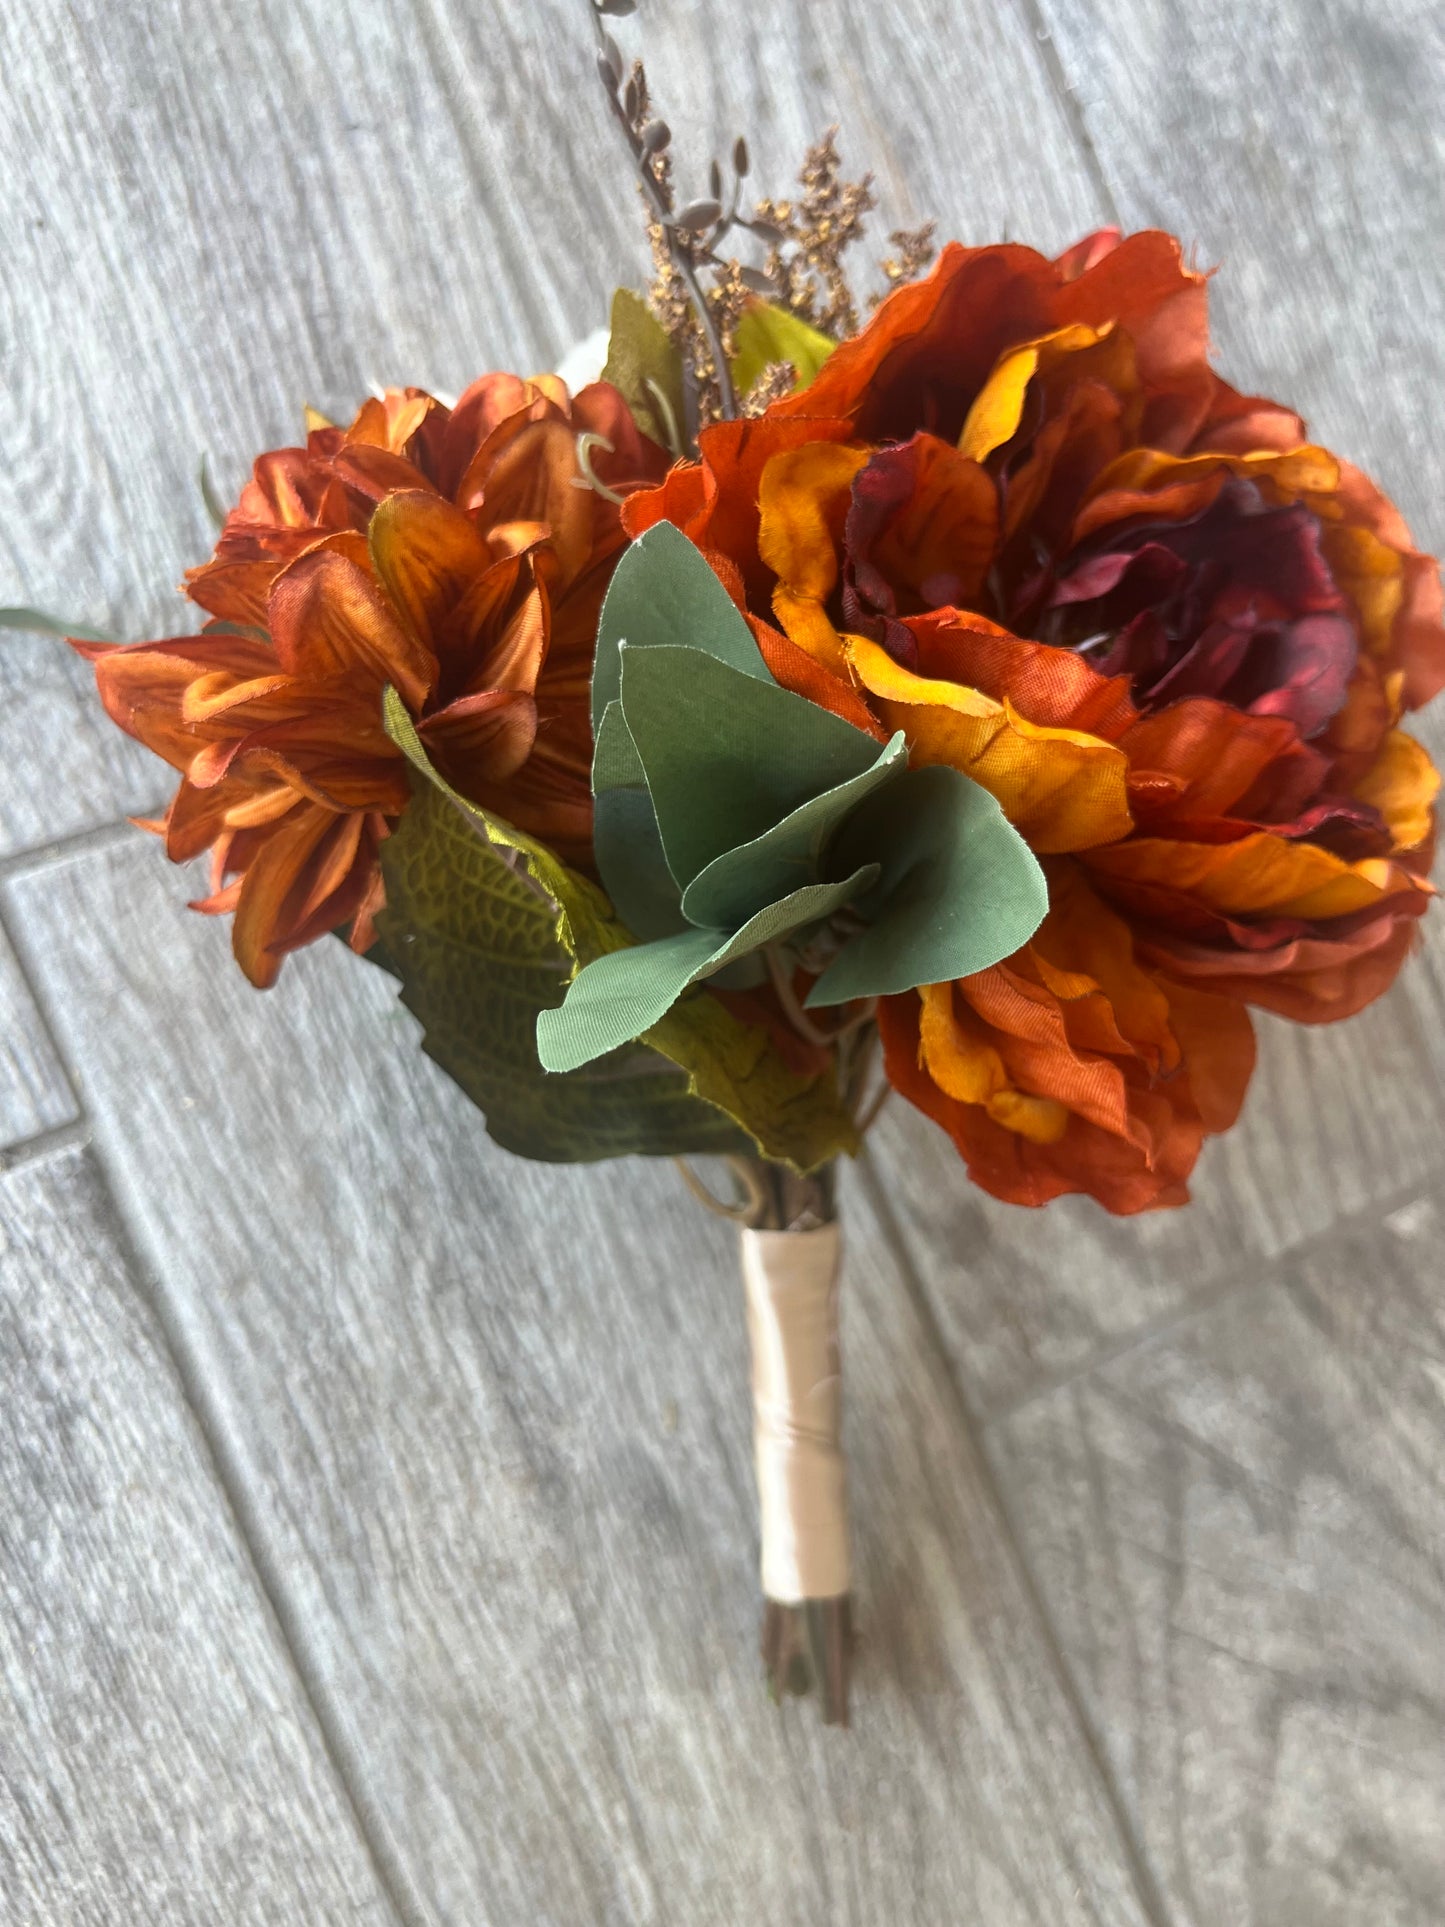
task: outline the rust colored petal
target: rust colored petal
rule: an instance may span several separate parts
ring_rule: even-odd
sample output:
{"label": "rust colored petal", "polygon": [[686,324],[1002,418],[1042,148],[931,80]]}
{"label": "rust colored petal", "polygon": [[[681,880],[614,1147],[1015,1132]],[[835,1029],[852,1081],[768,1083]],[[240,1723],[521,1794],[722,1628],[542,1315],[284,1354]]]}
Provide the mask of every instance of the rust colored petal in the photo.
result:
{"label": "rust colored petal", "polygon": [[524,692],[493,690],[465,696],[422,721],[419,732],[444,772],[464,794],[471,794],[480,786],[503,782],[521,768],[531,753],[536,738],[537,716],[535,701]]}
{"label": "rust colored petal", "polygon": [[313,550],[285,569],[273,585],[269,603],[269,626],[278,659],[288,674],[317,680],[340,674],[353,675],[379,689],[392,683],[411,709],[421,709],[437,677],[437,662],[431,651],[407,633],[366,568],[331,550]]}

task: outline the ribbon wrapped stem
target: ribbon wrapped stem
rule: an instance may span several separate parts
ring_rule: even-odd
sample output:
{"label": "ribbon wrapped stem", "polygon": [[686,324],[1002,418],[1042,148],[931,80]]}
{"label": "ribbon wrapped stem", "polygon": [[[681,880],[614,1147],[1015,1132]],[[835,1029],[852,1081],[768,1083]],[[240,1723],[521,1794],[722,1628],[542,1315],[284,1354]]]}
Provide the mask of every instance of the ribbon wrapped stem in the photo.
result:
{"label": "ribbon wrapped stem", "polygon": [[773,1695],[817,1691],[825,1724],[847,1724],[851,1635],[849,1550],[845,1467],[840,1440],[841,1392],[838,1304],[841,1247],[832,1168],[806,1179],[759,1160],[745,1174],[749,1198],[741,1229],[741,1255],[751,1350],[755,1455],[759,1495],[764,1606],[761,1653]]}

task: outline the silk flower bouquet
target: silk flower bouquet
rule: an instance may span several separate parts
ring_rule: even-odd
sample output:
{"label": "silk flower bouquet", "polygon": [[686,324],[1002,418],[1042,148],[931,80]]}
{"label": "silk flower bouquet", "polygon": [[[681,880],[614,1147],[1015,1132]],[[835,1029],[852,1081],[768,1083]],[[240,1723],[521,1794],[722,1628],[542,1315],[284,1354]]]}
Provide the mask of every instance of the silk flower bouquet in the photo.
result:
{"label": "silk flower bouquet", "polygon": [[604,27],[633,0],[595,0],[599,75],[637,171],[655,266],[648,294],[617,293],[601,380],[484,374],[451,406],[413,387],[372,397],[345,428],[309,414],[304,445],[265,453],[184,591],[207,617],[199,634],[123,646],[74,632],[109,715],[181,776],[157,833],[177,863],[210,851],[213,889],[196,909],[230,917],[236,962],[265,988],[290,952],[332,931],[397,980],[429,1053],[479,1106],[497,1143],[533,1159],[724,1158],[733,1196],[690,1185],[741,1227],[761,1516],[764,1665],[774,1692],[818,1689],[825,1719],[847,1720],[850,1578],[839,1399],[837,1171],[893,1089],[946,1130],[974,1184],[1026,1208],[1081,1192],[1116,1214],[1180,1205],[1204,1139],[1235,1121],[1254,1063],[1251,1006],[1312,1024],[1352,1015],[1392,983],[1429,901],[1437,771],[1400,722],[1445,684],[1440,578],[1375,485],[1310,439],[1291,410],[1227,386],[1208,362],[1207,282],[1166,234],[1096,232],[1054,260],[1017,244],[933,249],[930,230],[893,235],[886,296],[861,318],[845,265],[873,202],[868,182],[844,182],[832,135],[810,150],[795,198],[748,201],[745,142],[694,201],[677,194],[669,132]]}

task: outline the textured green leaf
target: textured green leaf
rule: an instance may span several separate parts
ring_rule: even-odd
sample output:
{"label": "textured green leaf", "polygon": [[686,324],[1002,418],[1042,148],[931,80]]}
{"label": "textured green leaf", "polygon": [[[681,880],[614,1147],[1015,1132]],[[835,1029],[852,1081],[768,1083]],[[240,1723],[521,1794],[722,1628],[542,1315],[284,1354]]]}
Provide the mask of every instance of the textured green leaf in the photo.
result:
{"label": "textured green leaf", "polygon": [[970,975],[1013,953],[1030,938],[1048,909],[1047,882],[1037,860],[989,793],[960,772],[942,765],[909,770],[859,805],[839,837],[835,860],[841,863],[879,862],[882,876],[871,897],[858,907],[871,924],[847,943],[812,988],[806,1003],[814,1007],[885,995]]}
{"label": "textured green leaf", "polygon": [[676,457],[686,453],[681,443],[685,418],[682,358],[659,321],[653,316],[644,299],[629,289],[620,289],[614,294],[611,311],[609,349],[602,377],[623,393],[641,430]]}
{"label": "textured green leaf", "polygon": [[588,1161],[631,1153],[649,1155],[736,1151],[749,1142],[723,1113],[692,1095],[687,1075],[640,1042],[566,1077],[552,1077],[541,1067],[534,1038],[538,1015],[560,999],[570,964],[558,940],[556,907],[499,847],[478,834],[443,792],[418,776],[413,801],[382,851],[389,906],[380,916],[381,933],[402,977],[402,999],[424,1027],[424,1047],[484,1112],[491,1137],[514,1153],[551,1162]]}
{"label": "textured green leaf", "polygon": [[810,384],[836,345],[831,338],[790,312],[760,299],[749,301],[738,323],[732,373],[738,393],[744,396],[770,364],[791,363],[796,373],[795,389]]}
{"label": "textured green leaf", "polygon": [[758,680],[696,650],[662,645],[636,650],[630,642],[623,648],[623,710],[644,767],[671,873],[685,886],[710,862],[740,844],[752,841],[821,791],[831,789],[871,768],[879,755],[876,740],[849,723],[770,680]]}
{"label": "textured green leaf", "polygon": [[561,1001],[570,968],[632,944],[603,893],[539,843],[453,792],[433,768],[399,697],[386,691],[385,726],[417,771],[413,802],[382,849],[389,904],[381,919],[383,939],[404,981],[403,997],[426,1027],[426,1048],[486,1113],[490,1132],[506,1148],[550,1161],[586,1160],[632,1152],[657,1156],[748,1148],[806,1171],[858,1146],[856,1131],[836,1092],[831,1075],[807,1079],[787,1069],[764,1031],[740,1023],[709,995],[687,997],[632,1048],[566,1077],[543,1072],[534,1039],[537,1016]]}
{"label": "textured green leaf", "polygon": [[621,695],[620,646],[624,641],[633,648],[683,644],[701,650],[740,671],[770,684],[772,680],[747,624],[697,548],[673,525],[662,521],[649,530],[624,552],[612,577],[601,612],[592,682],[592,721],[598,730],[607,705]]}
{"label": "textured green leaf", "polygon": [[105,633],[82,623],[69,623],[62,618],[29,607],[0,607],[0,628],[110,644],[117,639]]}

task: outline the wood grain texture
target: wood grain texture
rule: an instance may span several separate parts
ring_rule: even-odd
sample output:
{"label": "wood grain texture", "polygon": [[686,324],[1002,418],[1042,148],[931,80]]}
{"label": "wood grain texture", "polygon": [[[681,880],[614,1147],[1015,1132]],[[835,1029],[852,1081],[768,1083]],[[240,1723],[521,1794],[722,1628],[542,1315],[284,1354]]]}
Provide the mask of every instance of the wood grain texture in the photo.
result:
{"label": "wood grain texture", "polygon": [[849,1423],[863,1636],[852,1734],[827,1733],[809,1708],[768,1705],[755,1658],[757,1548],[736,1234],[699,1211],[668,1164],[557,1170],[507,1158],[486,1141],[478,1117],[421,1055],[388,980],[331,944],[292,960],[276,992],[257,995],[233,971],[222,930],[180,910],[183,881],[139,841],[13,882],[7,895],[117,1183],[151,1260],[199,1401],[249,1496],[254,1533],[365,1810],[378,1814],[428,1917],[439,1922],[836,1922],[1143,1923],[1124,1853],[941,1366],[861,1195],[849,1207]]}
{"label": "wood grain texture", "polygon": [[112,1927],[119,1921],[181,1927],[212,1918],[267,1927],[284,1920],[383,1927],[396,1919],[377,1879],[172,1368],[117,1240],[111,1208],[89,1152],[71,1149],[0,1175],[0,1703],[0,1914],[22,1927]]}
{"label": "wood grain texture", "polygon": [[1438,1190],[1283,1265],[1269,1289],[1242,1293],[1010,1417],[991,1440],[1051,1617],[1175,1920],[1196,1927],[1436,1927],[1445,1885],[1445,1640],[1445,1563],[1439,1526],[1445,1501],[1445,1301],[1439,1258],[1445,1227]]}
{"label": "wood grain texture", "polygon": [[1061,1199],[1042,1212],[1001,1204],[968,1185],[952,1142],[917,1111],[895,1098],[873,1132],[868,1153],[890,1213],[907,1243],[972,1403],[982,1417],[1012,1406],[1217,1288],[1245,1276],[1267,1278],[1277,1257],[1301,1239],[1445,1173],[1445,932],[1438,917],[1428,920],[1424,943],[1386,999],[1344,1025],[1311,1030],[1263,1015],[1258,1021],[1259,1064],[1239,1125],[1205,1149],[1192,1183],[1194,1201],[1187,1209],[1118,1220],[1088,1199]]}
{"label": "wood grain texture", "polygon": [[71,1121],[76,1115],[75,1100],[4,931],[0,925],[0,1158],[11,1147]]}

